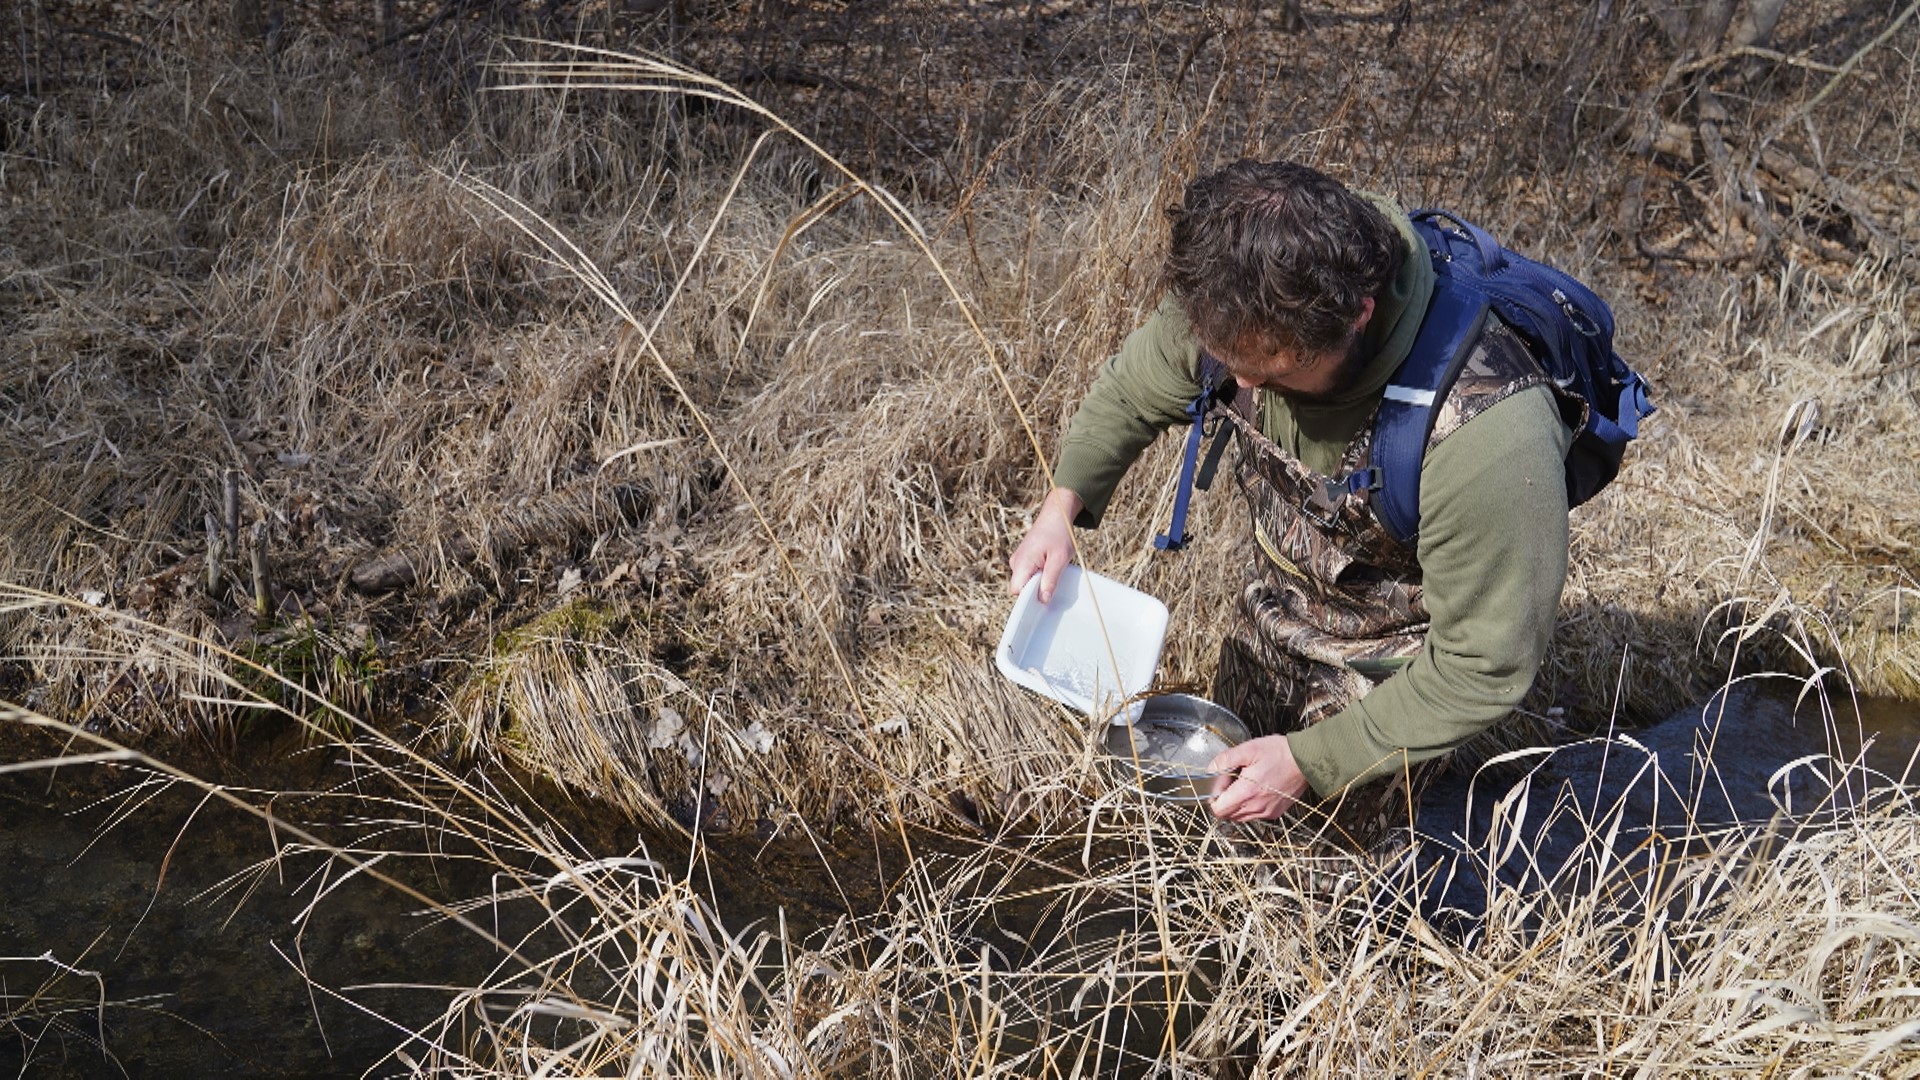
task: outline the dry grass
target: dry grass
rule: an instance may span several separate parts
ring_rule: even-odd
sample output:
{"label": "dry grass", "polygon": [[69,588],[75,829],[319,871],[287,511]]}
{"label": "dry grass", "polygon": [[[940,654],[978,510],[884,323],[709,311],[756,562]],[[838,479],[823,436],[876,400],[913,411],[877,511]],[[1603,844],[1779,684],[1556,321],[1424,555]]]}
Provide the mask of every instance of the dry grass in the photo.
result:
{"label": "dry grass", "polygon": [[[1546,232],[1617,301],[1626,349],[1654,377],[1662,406],[1620,484],[1576,516],[1575,557],[1556,654],[1529,709],[1540,720],[1659,716],[1713,686],[1733,656],[1719,632],[1767,609],[1818,621],[1806,657],[1760,633],[1740,641],[1747,664],[1805,671],[1849,656],[1854,684],[1876,694],[1915,692],[1913,505],[1900,471],[1916,455],[1904,264],[1867,260],[1843,270],[1812,247],[1752,273],[1634,271],[1595,229],[1564,224],[1566,185],[1524,161],[1497,187],[1472,181],[1498,144],[1499,111],[1355,116],[1373,73],[1337,68],[1339,129],[1246,130],[1224,83],[1191,104],[1145,76],[1083,90],[1070,80],[1008,115],[999,147],[950,199],[908,205],[887,195],[736,90],[675,66],[501,41],[495,80],[522,88],[475,99],[458,134],[402,117],[397,92],[319,33],[265,70],[192,34],[160,58],[137,94],[21,126],[8,162],[22,244],[11,249],[8,465],[0,573],[270,657],[279,643],[374,642],[375,686],[335,679],[356,709],[424,695],[451,703],[442,730],[473,752],[501,754],[655,820],[695,782],[688,755],[630,734],[654,729],[654,686],[678,685],[726,745],[772,743],[772,774],[887,776],[869,810],[938,815],[956,790],[993,817],[1033,788],[1030,751],[1061,718],[983,685],[978,660],[1001,619],[1000,566],[1044,482],[1043,460],[1096,366],[1151,303],[1161,204],[1220,148],[1304,156],[1417,201],[1451,202],[1520,237]],[[1088,562],[1165,597],[1177,613],[1167,677],[1204,683],[1243,532],[1224,492],[1201,501],[1198,548],[1181,558],[1153,557],[1146,542],[1166,511],[1172,450],[1161,446],[1140,467],[1106,528],[1082,539]],[[44,612],[3,629],[32,700],[64,715],[117,716],[132,728],[222,721],[157,668],[129,695],[123,674],[67,662],[103,647],[96,620]],[[205,598],[205,528],[226,469],[239,470],[240,524],[266,523],[278,610],[264,622],[249,613],[244,548],[224,553],[230,596]],[[1466,133],[1421,173],[1412,158],[1341,164],[1369,126],[1395,122],[1411,144]],[[720,800],[735,822],[762,815],[762,794],[819,813],[818,789],[756,791],[729,778]],[[574,641],[565,613],[583,601],[623,613]],[[413,585],[369,597],[343,585],[396,565]],[[210,71],[233,110],[170,108],[198,94]],[[1526,85],[1489,73],[1489,100],[1512,100]],[[269,104],[273,130],[242,126],[254,101]],[[1857,109],[1829,118],[1868,131],[1881,113]],[[101,214],[35,217],[46,206],[100,206]],[[560,634],[504,632],[557,616]],[[1609,179],[1568,174],[1599,199]],[[823,803],[850,809],[862,796],[834,790]]]}
{"label": "dry grass", "polygon": [[16,1043],[24,1048],[23,1058],[31,1058],[33,1049],[44,1043],[59,1043],[70,1039],[104,1047],[103,1019],[109,1004],[105,985],[98,973],[63,961],[48,951],[35,956],[0,956],[0,1043]]}
{"label": "dry grass", "polygon": [[[1909,343],[1913,267],[1845,239],[1828,204],[1783,206],[1805,241],[1757,263],[1645,257],[1608,215],[1633,174],[1649,229],[1683,239],[1717,220],[1693,173],[1605,151],[1560,156],[1551,123],[1531,120],[1532,69],[1484,62],[1415,96],[1385,93],[1406,70],[1336,20],[1258,85],[1132,73],[1023,99],[931,173],[844,167],[750,98],[674,66],[486,68],[493,82],[540,85],[429,108],[324,34],[307,34],[270,62],[184,29],[127,93],[8,106],[0,299],[0,580],[27,587],[0,608],[0,690],[45,723],[133,738],[291,712],[332,738],[406,708],[470,758],[500,757],[655,828],[789,821],[919,822],[995,840],[974,853],[918,863],[887,911],[812,943],[727,931],[676,870],[553,846],[518,821],[483,842],[546,859],[550,873],[515,886],[576,943],[562,954],[517,956],[404,1052],[419,1071],[472,1076],[629,1069],[638,1075],[1094,1075],[1130,1053],[1185,1075],[1232,1056],[1270,1073],[1696,1071],[1911,1072],[1913,927],[1914,817],[1890,804],[1833,829],[1782,822],[1777,840],[1683,831],[1624,860],[1594,849],[1571,890],[1502,895],[1469,944],[1374,896],[1404,883],[1306,851],[1295,833],[1227,836],[1169,808],[1106,798],[1081,721],[1005,686],[984,659],[1005,612],[1002,563],[1044,487],[1044,461],[1096,367],[1152,303],[1162,206],[1193,171],[1236,152],[1295,154],[1414,202],[1447,202],[1590,275],[1616,303],[1624,348],[1654,379],[1660,405],[1620,482],[1578,515],[1561,633],[1531,710],[1541,727],[1654,718],[1756,669],[1881,695],[1920,696],[1916,376]],[[1176,559],[1150,552],[1170,499],[1171,446],[1140,466],[1082,559],[1170,602],[1169,681],[1204,682],[1246,540],[1224,489],[1197,504],[1198,546]],[[1807,105],[1832,176],[1900,193],[1908,49],[1873,52],[1874,93]],[[271,537],[276,607],[260,619],[243,593],[203,594],[224,470],[239,469],[241,520]],[[1618,49],[1602,56],[1588,105],[1605,119],[1645,73]],[[1815,99],[1804,81],[1757,92],[1756,131]],[[557,63],[579,53],[501,40],[495,59]],[[430,754],[383,746],[383,766],[410,782]],[[401,588],[357,592],[358,574],[399,566]],[[1220,39],[1238,50],[1270,39],[1259,25]],[[1888,220],[1909,245],[1918,215]]]}
{"label": "dry grass", "polygon": [[[706,876],[739,871],[702,853],[673,863],[643,846],[625,853],[587,851],[557,823],[362,726],[345,739],[320,726],[354,783],[303,796],[214,785],[83,729],[13,708],[5,720],[53,732],[75,749],[13,770],[110,761],[195,787],[260,817],[279,839],[272,867],[318,864],[309,884],[351,871],[386,883],[400,903],[461,923],[497,965],[478,985],[444,988],[441,1018],[400,1034],[387,1065],[417,1076],[965,1077],[1457,1075],[1718,1074],[1724,1071],[1913,1076],[1920,1007],[1913,994],[1920,934],[1909,915],[1920,886],[1920,823],[1908,778],[1875,775],[1847,759],[1800,763],[1833,778],[1827,798],[1783,806],[1770,822],[1716,823],[1629,737],[1609,741],[1632,780],[1602,797],[1549,782],[1543,769],[1560,750],[1530,751],[1524,777],[1482,776],[1496,798],[1486,828],[1457,838],[1454,858],[1384,865],[1328,851],[1306,820],[1279,827],[1217,827],[1201,812],[1105,788],[1092,760],[1061,761],[1056,790],[1035,792],[1039,828],[968,838],[918,833],[885,904],[804,939],[779,924],[744,926],[707,898]],[[83,1030],[112,988],[84,1002],[53,974],[38,991],[5,999],[4,1034]],[[496,887],[467,901],[435,902],[401,882],[392,865],[427,852],[493,867]],[[329,798],[349,808],[324,832],[286,819],[272,807]],[[1494,883],[1472,913],[1454,913],[1430,899],[1457,876]],[[1676,800],[1657,820],[1641,816],[1648,799]],[[314,986],[350,1001],[367,988]],[[52,606],[53,598],[14,593],[13,603]],[[256,694],[254,706],[298,717]],[[157,649],[175,639],[144,627]]]}

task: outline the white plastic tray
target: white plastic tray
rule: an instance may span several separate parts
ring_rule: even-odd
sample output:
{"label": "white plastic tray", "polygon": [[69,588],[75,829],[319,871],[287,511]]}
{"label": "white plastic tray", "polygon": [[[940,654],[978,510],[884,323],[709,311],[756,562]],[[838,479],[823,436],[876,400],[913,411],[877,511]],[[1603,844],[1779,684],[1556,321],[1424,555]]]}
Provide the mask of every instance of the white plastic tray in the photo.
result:
{"label": "white plastic tray", "polygon": [[1071,564],[1064,570],[1049,604],[1038,600],[1038,573],[1026,583],[1013,607],[995,655],[997,667],[1012,681],[1091,715],[1107,712],[1127,697],[1145,690],[1152,682],[1168,627],[1168,609],[1157,598]]}

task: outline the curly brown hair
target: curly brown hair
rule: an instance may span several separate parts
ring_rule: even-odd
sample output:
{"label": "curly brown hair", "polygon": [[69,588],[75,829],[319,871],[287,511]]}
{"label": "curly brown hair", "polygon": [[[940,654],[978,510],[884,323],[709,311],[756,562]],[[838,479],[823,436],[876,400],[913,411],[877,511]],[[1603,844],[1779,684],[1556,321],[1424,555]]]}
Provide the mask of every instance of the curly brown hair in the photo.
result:
{"label": "curly brown hair", "polygon": [[1221,347],[1238,345],[1250,332],[1269,355],[1285,349],[1322,354],[1347,347],[1366,298],[1376,296],[1398,272],[1408,251],[1401,233],[1378,208],[1317,169],[1291,162],[1241,160],[1189,183],[1181,203],[1168,209],[1173,232],[1162,280],[1181,305],[1200,340]]}

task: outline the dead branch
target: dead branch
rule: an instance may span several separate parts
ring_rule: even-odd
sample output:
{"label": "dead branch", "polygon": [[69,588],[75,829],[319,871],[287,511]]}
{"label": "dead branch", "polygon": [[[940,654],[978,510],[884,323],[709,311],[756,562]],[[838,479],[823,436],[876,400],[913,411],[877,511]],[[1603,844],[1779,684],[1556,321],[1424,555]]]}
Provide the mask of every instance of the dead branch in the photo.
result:
{"label": "dead branch", "polygon": [[1850,71],[1844,67],[1819,63],[1798,55],[1792,55],[1754,46],[1741,46],[1682,64],[1677,73],[1684,77],[1721,67],[1733,61],[1748,58],[1765,60],[1773,63],[1840,77],[1850,75],[1868,82],[1877,82],[1877,76],[1870,72]]}
{"label": "dead branch", "polygon": [[607,490],[590,487],[556,492],[531,506],[503,514],[480,540],[459,532],[439,543],[425,543],[407,550],[392,552],[364,561],[348,572],[347,585],[358,593],[373,594],[408,587],[433,568],[467,564],[523,547],[560,546],[571,543],[575,538],[621,520],[639,517],[651,504],[651,496],[637,485],[622,485]]}
{"label": "dead branch", "polygon": [[1769,146],[1760,151],[1758,167],[1779,184],[1827,204],[1846,214],[1868,238],[1869,249],[1879,257],[1890,258],[1898,255],[1904,244],[1880,219],[1884,217],[1898,218],[1897,208],[1878,204],[1871,196],[1832,176],[1803,164],[1779,148]]}
{"label": "dead branch", "polygon": [[1831,80],[1809,99],[1782,117],[1758,144],[1762,148],[1768,147],[1790,126],[1809,114],[1838,87],[1846,76],[1864,60],[1866,56],[1890,39],[1920,8],[1920,0],[1915,0],[1887,28],[1848,58]]}

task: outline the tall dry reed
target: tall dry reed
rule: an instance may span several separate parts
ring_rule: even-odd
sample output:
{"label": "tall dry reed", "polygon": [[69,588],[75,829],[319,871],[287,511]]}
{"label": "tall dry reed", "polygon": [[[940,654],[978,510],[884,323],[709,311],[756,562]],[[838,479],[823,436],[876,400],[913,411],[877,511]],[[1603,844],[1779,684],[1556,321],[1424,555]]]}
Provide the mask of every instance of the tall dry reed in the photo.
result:
{"label": "tall dry reed", "polygon": [[[1623,347],[1654,376],[1662,405],[1620,483],[1575,516],[1575,562],[1555,654],[1529,707],[1536,735],[1625,712],[1648,719],[1706,692],[1735,650],[1755,665],[1829,666],[1844,650],[1863,689],[1893,693],[1913,686],[1911,502],[1898,476],[1915,401],[1899,335],[1906,269],[1869,260],[1843,274],[1815,258],[1757,271],[1642,274],[1599,231],[1560,226],[1552,178],[1496,138],[1498,117],[1380,98],[1359,115],[1364,80],[1326,88],[1347,126],[1252,125],[1231,79],[1193,98],[1140,71],[1120,83],[1065,81],[1007,113],[996,147],[948,200],[912,202],[889,195],[738,90],[678,66],[625,68],[617,57],[500,39],[493,81],[545,84],[472,98],[460,129],[393,104],[345,114],[330,99],[394,101],[399,90],[318,33],[263,67],[194,36],[159,57],[134,97],[76,104],[22,130],[8,169],[36,197],[22,203],[21,291],[7,385],[18,387],[0,577],[52,587],[293,667],[317,647],[345,704],[451,703],[437,729],[473,753],[504,755],[658,821],[712,796],[740,823],[762,815],[755,789],[768,776],[878,774],[880,797],[833,791],[826,804],[941,816],[953,794],[994,815],[1024,801],[1037,757],[1000,751],[1060,721],[1017,698],[981,710],[982,655],[1003,613],[999,567],[1045,483],[1046,457],[1095,368],[1151,304],[1162,207],[1187,175],[1229,153],[1298,155],[1412,201],[1449,201],[1592,276],[1619,307]],[[1165,674],[1204,683],[1245,532],[1223,493],[1201,500],[1198,548],[1175,559],[1152,554],[1173,475],[1164,445],[1137,468],[1105,528],[1080,538],[1087,562],[1167,598],[1177,615]],[[3,628],[25,692],[62,715],[111,714],[130,726],[231,723],[159,666],[112,673],[64,662],[100,644],[95,620],[45,613]],[[277,609],[261,626],[250,616],[245,552],[228,545],[223,595],[205,599],[208,516],[234,471],[242,526],[264,521]],[[1805,658],[1771,632],[1724,637],[1721,631],[1767,609],[1822,613]],[[703,794],[672,717],[752,752],[725,764]],[[1350,157],[1364,133],[1396,124],[1404,140],[1451,138],[1446,159]],[[193,222],[165,259],[159,237],[114,220]],[[202,94],[208,74],[239,111],[171,109]],[[1511,175],[1491,186],[1446,163],[1492,158]],[[162,156],[147,116],[182,116],[169,138],[190,150]],[[1486,68],[1490,109],[1526,86]],[[684,686],[687,701],[660,712],[653,686]],[[31,206],[99,207],[29,223]],[[1266,40],[1255,24],[1232,47]]]}
{"label": "tall dry reed", "polygon": [[[1913,819],[1893,799],[1848,821],[1780,822],[1773,832],[1635,837],[1630,859],[1596,841],[1556,889],[1499,893],[1470,942],[1414,913],[1405,876],[1309,850],[1297,830],[1229,836],[1194,815],[1107,794],[1084,722],[1004,685],[984,659],[1005,612],[1002,562],[1046,484],[1046,458],[1096,367],[1152,305],[1162,207],[1190,174],[1234,153],[1297,155],[1412,202],[1447,201],[1592,277],[1617,304],[1624,348],[1654,377],[1661,405],[1619,483],[1578,514],[1560,637],[1530,711],[1540,730],[1643,720],[1705,698],[1734,672],[1777,671],[1818,691],[1915,692],[1914,411],[1909,265],[1809,244],[1756,264],[1642,256],[1602,212],[1622,181],[1599,154],[1553,159],[1553,130],[1527,125],[1538,75],[1511,50],[1526,21],[1462,39],[1490,52],[1417,95],[1393,92],[1399,62],[1344,22],[1284,53],[1342,55],[1320,87],[1286,73],[1225,105],[1233,85],[1134,73],[1016,102],[960,184],[887,184],[753,98],[683,66],[501,39],[489,85],[523,87],[432,110],[318,33],[267,63],[186,34],[127,95],[65,98],[28,122],[9,113],[5,322],[15,347],[0,356],[0,579],[27,585],[0,609],[0,692],[22,704],[9,719],[114,740],[171,728],[236,732],[262,711],[371,745],[413,809],[442,815],[466,774],[440,771],[438,745],[527,768],[651,827],[916,821],[984,841],[977,851],[917,863],[888,906],[814,942],[727,928],[677,865],[553,844],[496,792],[463,793],[455,820],[505,865],[545,860],[503,891],[573,943],[549,954],[494,940],[503,968],[395,1054],[410,1069],[467,1076],[629,1070],[640,1075],[1104,1075],[1117,1063],[1195,1071],[1232,1058],[1272,1072],[1716,1070],[1765,1063],[1817,1072],[1909,1069],[1911,927]],[[1171,497],[1169,446],[1143,460],[1081,559],[1167,599],[1176,613],[1165,677],[1204,682],[1246,540],[1224,492],[1200,500],[1196,548],[1168,559],[1148,545]],[[1855,150],[1906,121],[1898,94],[1848,101],[1775,84],[1769,106],[1835,132],[1835,172],[1877,183],[1900,165]],[[208,516],[234,469],[244,525],[265,524],[278,607],[257,618],[231,550],[226,593],[205,597]],[[1523,808],[1519,795],[1477,859],[1525,861]],[[368,709],[426,717],[434,745],[392,746]],[[1685,237],[1684,176],[1649,219]],[[1908,73],[1897,48],[1870,54],[1881,91]],[[1826,207],[1790,208],[1815,238],[1835,231]],[[1581,108],[1620,110],[1598,87]]]}
{"label": "tall dry reed", "polygon": [[[1782,799],[1771,818],[1724,821],[1708,805],[1717,786],[1710,751],[1688,778],[1624,734],[1599,747],[1625,765],[1604,794],[1553,780],[1553,759],[1582,747],[1526,750],[1523,774],[1483,773],[1488,815],[1392,864],[1342,854],[1319,841],[1309,818],[1278,827],[1218,826],[1199,808],[1158,802],[1111,784],[1093,759],[1068,760],[1034,802],[1038,829],[915,836],[885,900],[811,936],[775,924],[747,925],[712,899],[708,876],[740,872],[694,846],[691,859],[647,848],[592,852],[510,792],[481,785],[360,726],[350,737],[316,724],[355,779],[326,796],[351,809],[321,832],[274,811],[285,794],[210,784],[104,736],[17,708],[6,717],[71,741],[68,754],[9,767],[140,766],[249,811],[279,838],[275,864],[321,860],[391,887],[395,903],[458,922],[497,964],[479,984],[433,990],[446,1004],[439,1020],[397,1033],[387,1065],[417,1076],[625,1075],[666,1077],[1251,1075],[1637,1073],[1705,1075],[1733,1069],[1914,1075],[1916,928],[1907,916],[1920,862],[1920,826],[1909,777],[1875,774],[1858,759],[1801,760],[1791,767],[1824,773],[1810,800]],[[492,868],[496,887],[466,900],[435,900],[406,885],[389,867],[427,852]],[[68,988],[8,1000],[11,1030],[40,1030],[87,1014]],[[297,721],[300,714],[236,684],[233,695]],[[314,992],[354,1001],[365,988],[317,984]],[[51,606],[56,598],[14,591],[12,605]],[[161,648],[168,634],[136,626]]]}

